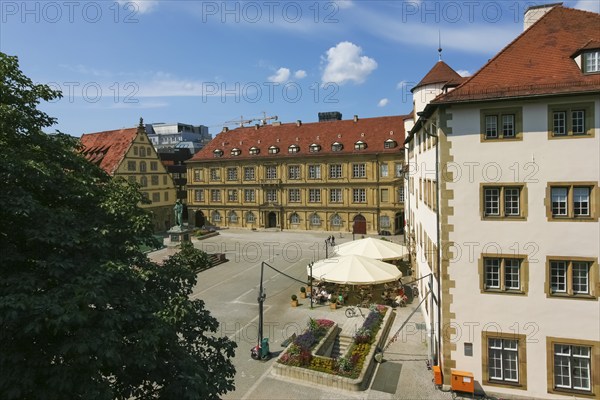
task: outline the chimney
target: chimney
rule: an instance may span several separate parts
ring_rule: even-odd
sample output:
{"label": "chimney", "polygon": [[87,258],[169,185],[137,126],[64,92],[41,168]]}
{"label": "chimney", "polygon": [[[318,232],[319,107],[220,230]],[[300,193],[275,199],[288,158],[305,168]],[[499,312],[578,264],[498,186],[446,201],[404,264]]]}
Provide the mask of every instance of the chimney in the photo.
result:
{"label": "chimney", "polygon": [[229,128],[225,126],[224,128],[223,126],[222,132],[225,133],[223,132],[228,132],[229,130]]}
{"label": "chimney", "polygon": [[354,118],[353,119],[355,123],[358,122],[359,118],[358,119],[358,115],[354,115]]}
{"label": "chimney", "polygon": [[541,18],[549,11],[556,6],[562,6],[562,3],[550,3],[552,4],[547,4],[535,6],[531,6],[526,9],[524,16],[524,31],[530,27]]}
{"label": "chimney", "polygon": [[260,126],[259,124],[255,124],[255,130],[258,130]]}
{"label": "chimney", "polygon": [[301,120],[297,120],[296,123],[296,124],[298,127],[302,126],[302,121]]}

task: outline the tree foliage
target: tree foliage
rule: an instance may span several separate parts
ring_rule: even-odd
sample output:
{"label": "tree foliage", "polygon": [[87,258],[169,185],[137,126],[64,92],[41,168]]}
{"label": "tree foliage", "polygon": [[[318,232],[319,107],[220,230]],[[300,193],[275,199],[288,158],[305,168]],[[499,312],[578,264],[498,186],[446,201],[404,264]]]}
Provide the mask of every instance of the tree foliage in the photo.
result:
{"label": "tree foliage", "polygon": [[79,155],[79,140],[61,133],[46,135],[41,130],[51,126],[55,120],[38,109],[39,102],[59,98],[61,94],[44,85],[35,84],[20,71],[17,58],[0,53],[0,275],[0,399],[120,399],[139,398],[196,399],[215,398],[232,389],[235,370],[230,359],[234,354],[235,342],[216,334],[218,323],[205,308],[203,301],[188,298],[196,281],[195,273],[181,258],[169,259],[163,267],[150,262],[139,247],[154,244],[150,216],[137,206],[142,198],[136,187],[111,178]]}

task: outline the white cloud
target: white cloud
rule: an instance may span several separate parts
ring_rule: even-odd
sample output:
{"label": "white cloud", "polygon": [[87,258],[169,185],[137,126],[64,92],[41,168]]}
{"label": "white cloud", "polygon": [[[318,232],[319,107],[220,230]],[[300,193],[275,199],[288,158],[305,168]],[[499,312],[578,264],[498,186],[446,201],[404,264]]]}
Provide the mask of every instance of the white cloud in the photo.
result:
{"label": "white cloud", "polygon": [[373,59],[366,56],[361,56],[362,52],[362,48],[348,41],[337,43],[337,45],[329,49],[326,54],[326,58],[327,64],[323,73],[322,78],[322,82],[331,82],[339,84],[343,84],[349,81],[353,81],[359,84],[364,82],[369,74],[378,67],[377,62]]}
{"label": "white cloud", "polygon": [[465,77],[469,77],[473,74],[470,71],[466,70],[458,70],[456,71],[460,76]]}
{"label": "white cloud", "polygon": [[125,6],[130,3],[134,8],[132,10],[130,5],[127,10],[135,12],[136,13],[142,14],[147,13],[153,10],[158,4],[158,0],[117,0],[121,6]]}
{"label": "white cloud", "polygon": [[302,79],[306,77],[307,75],[306,71],[302,70],[297,70],[294,75],[296,79]]}
{"label": "white cloud", "polygon": [[389,100],[386,98],[382,98],[378,103],[378,107],[384,107],[388,104]]}
{"label": "white cloud", "polygon": [[352,0],[334,0],[334,2],[338,7],[340,9],[346,9],[350,8],[354,6],[354,4]]}
{"label": "white cloud", "polygon": [[273,75],[268,77],[268,80],[275,83],[283,83],[288,81],[290,77],[290,69],[282,67],[278,69],[276,73]]}
{"label": "white cloud", "polygon": [[580,0],[576,2],[576,4],[572,7],[579,9],[593,12],[598,13],[600,13],[600,2],[597,1],[599,0]]}

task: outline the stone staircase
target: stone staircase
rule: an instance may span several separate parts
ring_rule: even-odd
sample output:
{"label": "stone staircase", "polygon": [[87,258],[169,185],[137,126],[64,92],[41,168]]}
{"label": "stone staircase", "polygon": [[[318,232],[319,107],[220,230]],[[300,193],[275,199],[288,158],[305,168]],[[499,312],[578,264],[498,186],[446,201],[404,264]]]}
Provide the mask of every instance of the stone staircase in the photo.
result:
{"label": "stone staircase", "polygon": [[353,340],[352,337],[344,336],[340,334],[335,339],[331,355],[332,358],[339,358],[345,355]]}
{"label": "stone staircase", "polygon": [[223,253],[216,253],[214,254],[208,254],[209,262],[210,260],[210,266],[212,267],[216,267],[214,266],[219,265],[228,261]]}

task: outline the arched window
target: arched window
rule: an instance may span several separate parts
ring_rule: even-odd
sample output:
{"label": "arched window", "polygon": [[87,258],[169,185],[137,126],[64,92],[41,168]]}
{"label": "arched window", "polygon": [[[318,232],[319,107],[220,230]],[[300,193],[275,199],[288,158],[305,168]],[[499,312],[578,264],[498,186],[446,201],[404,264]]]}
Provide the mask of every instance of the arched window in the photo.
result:
{"label": "arched window", "polygon": [[230,222],[234,223],[238,221],[238,217],[236,212],[234,211],[230,211],[228,215],[229,221]]}
{"label": "arched window", "polygon": [[309,148],[309,152],[314,153],[319,152],[321,150],[321,146],[318,144],[314,143],[312,144],[311,144]]}
{"label": "arched window", "polygon": [[290,145],[288,149],[288,152],[292,154],[298,153],[300,148],[299,147],[298,145],[292,144],[294,145]]}
{"label": "arched window", "polygon": [[217,211],[213,211],[212,214],[212,221],[215,222],[220,222],[221,220],[221,214]]}
{"label": "arched window", "polygon": [[147,187],[148,185],[148,181],[146,176],[142,176],[140,179],[140,185],[143,187]]}
{"label": "arched window", "polygon": [[239,156],[241,154],[241,150],[237,148],[235,148],[231,150],[231,155],[234,156]]}
{"label": "arched window", "polygon": [[397,147],[397,142],[392,139],[387,139],[384,143],[384,147],[385,149],[389,149]]}
{"label": "arched window", "polygon": [[367,146],[365,142],[359,140],[359,141],[356,142],[354,146],[355,150],[362,150],[366,149]]}
{"label": "arched window", "polygon": [[249,223],[254,223],[256,219],[254,213],[250,211],[246,213],[246,222]]}
{"label": "arched window", "polygon": [[139,153],[140,157],[145,157],[146,155],[146,151],[145,147],[141,146],[140,149]]}
{"label": "arched window", "polygon": [[141,161],[140,164],[140,172],[146,172],[147,170],[147,166],[145,161]]}
{"label": "arched window", "polygon": [[338,227],[342,226],[342,220],[341,216],[338,215],[340,214],[334,214],[331,219],[331,222],[332,226]]}
{"label": "arched window", "polygon": [[276,146],[270,146],[268,150],[269,154],[277,154],[279,152],[279,148]]}
{"label": "arched window", "polygon": [[260,149],[257,147],[254,146],[249,149],[249,154],[252,155],[256,155],[260,153]]}
{"label": "arched window", "polygon": [[295,212],[290,215],[290,223],[293,224],[299,224],[300,222],[300,216],[296,213]]}
{"label": "arched window", "polygon": [[342,144],[338,142],[334,142],[331,148],[333,152],[338,152],[342,150],[343,149],[343,145]]}
{"label": "arched window", "polygon": [[321,225],[321,219],[319,215],[315,213],[311,215],[310,219],[311,225],[316,226]]}

